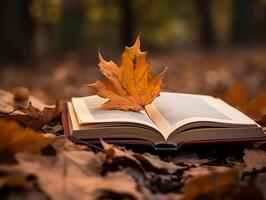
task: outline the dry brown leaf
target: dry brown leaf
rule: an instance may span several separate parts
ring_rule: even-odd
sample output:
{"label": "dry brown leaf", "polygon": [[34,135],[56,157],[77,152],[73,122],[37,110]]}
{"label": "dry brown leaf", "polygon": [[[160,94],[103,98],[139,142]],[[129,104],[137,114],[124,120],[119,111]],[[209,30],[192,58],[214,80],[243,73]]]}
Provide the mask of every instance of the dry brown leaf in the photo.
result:
{"label": "dry brown leaf", "polygon": [[12,114],[2,116],[2,118],[14,120],[16,121],[25,127],[30,128],[35,130],[39,130],[40,129],[45,125],[52,121],[52,120],[56,118],[61,114],[59,102],[57,101],[55,108],[46,107],[41,111],[30,104],[29,105],[27,108],[22,108],[18,109],[19,113],[10,113]]}
{"label": "dry brown leaf", "polygon": [[203,176],[209,175],[213,173],[222,173],[226,172],[231,169],[229,167],[217,166],[198,166],[200,167],[191,168],[183,174],[183,178],[186,182],[187,181],[191,179]]}
{"label": "dry brown leaf", "polygon": [[152,200],[183,200],[184,196],[183,198],[183,195],[174,193],[164,194],[156,193],[152,196]]}
{"label": "dry brown leaf", "polygon": [[[144,170],[141,164],[133,155],[134,153],[130,151],[123,150],[119,148],[105,142],[106,141],[101,140],[101,143],[104,149],[104,150],[107,154],[107,158],[105,157],[101,157],[108,163],[114,165],[128,165],[137,169],[143,172]],[[100,156],[102,155],[100,154],[99,154]]]}
{"label": "dry brown leaf", "polygon": [[266,114],[266,93],[265,93],[258,95],[251,103],[249,107],[249,113],[253,113],[253,115],[259,119],[259,118],[264,117],[262,116]]}
{"label": "dry brown leaf", "polygon": [[214,199],[208,196],[216,195],[217,198],[225,199],[223,198],[222,198],[224,194],[223,188],[236,184],[238,179],[238,171],[234,169],[230,169],[220,172],[207,173],[207,174],[199,176],[193,178],[187,183],[183,189],[184,195],[184,196],[183,200],[204,199]]}
{"label": "dry brown leaf", "polygon": [[195,166],[200,166],[200,165],[208,163],[213,161],[215,160],[209,159],[200,159],[200,157],[194,152],[196,151],[191,150],[187,150],[185,151],[180,152],[182,153],[175,154],[175,155],[170,157],[170,160],[174,163],[178,165],[185,165],[190,167]]}
{"label": "dry brown leaf", "polygon": [[19,187],[24,188],[22,187],[27,187],[29,184],[25,176],[23,176],[19,174],[15,174],[13,175],[8,175],[4,177],[1,179],[0,180],[0,188],[5,187]]}
{"label": "dry brown leaf", "polygon": [[44,193],[38,186],[37,180],[35,176],[28,174],[26,174],[20,171],[16,170],[3,170],[5,171],[1,171],[0,182],[0,199],[2,200],[6,199],[13,200],[46,200],[50,199],[47,194]]}
{"label": "dry brown leaf", "polygon": [[229,103],[234,106],[240,109],[244,112],[246,112],[248,108],[248,95],[247,91],[243,88],[243,86],[238,83],[235,83],[232,87],[229,92],[224,95],[224,99]]}
{"label": "dry brown leaf", "polygon": [[166,162],[162,160],[157,156],[156,156],[149,154],[142,154],[136,153],[132,151],[119,149],[119,148],[107,143],[102,140],[101,141],[101,142],[106,153],[107,153],[112,156],[111,161],[113,163],[117,163],[123,161],[129,163],[127,164],[132,164],[142,170],[144,169],[147,171],[155,172],[157,173],[172,174],[178,170],[180,170],[184,169],[184,167],[178,166],[171,162]]}
{"label": "dry brown leaf", "polygon": [[[8,113],[13,111],[18,107],[27,107],[29,103],[27,102],[19,103],[15,101],[15,96],[13,93],[5,91],[0,89],[0,114],[3,113]],[[46,106],[41,100],[33,96],[29,96],[29,100],[27,101],[31,102],[34,107],[40,109],[38,110],[43,110]]]}
{"label": "dry brown leaf", "polygon": [[97,93],[100,97],[106,98],[110,99],[100,107],[106,109],[116,109],[128,111],[128,110],[137,111],[144,109],[144,107],[152,102],[159,95],[161,88],[162,84],[162,80],[164,76],[166,69],[162,72],[160,74],[154,75],[150,72],[151,70],[151,65],[147,61],[146,56],[146,52],[142,52],[140,49],[140,41],[139,36],[132,47],[126,47],[124,52],[122,55],[122,62],[120,68],[112,61],[105,61],[99,52],[99,61],[100,61],[98,65],[102,74],[105,76],[105,80],[99,80],[92,84],[89,84],[88,86],[95,89]]}
{"label": "dry brown leaf", "polygon": [[236,83],[227,94],[224,95],[224,98],[227,102],[236,107],[245,113],[256,119],[261,119],[266,112],[266,93],[262,94],[261,94],[254,99],[253,101],[249,101],[249,97],[248,93],[243,86],[238,83]]}
{"label": "dry brown leaf", "polygon": [[45,137],[42,135],[34,131],[29,129],[25,129],[13,121],[8,121],[1,119],[0,120],[0,152],[5,151],[9,151],[13,153],[22,151],[37,152],[48,145],[52,139],[50,138]]}
{"label": "dry brown leaf", "polygon": [[25,173],[34,174],[38,177],[39,185],[52,199],[62,199],[84,200],[97,199],[107,192],[118,194],[123,197],[124,196],[130,197],[132,199],[143,199],[141,193],[137,190],[137,185],[133,178],[123,172],[109,173],[104,177],[100,176],[101,162],[97,156],[93,152],[76,150],[58,153],[57,156],[43,156],[38,154],[22,153],[17,154],[16,157],[19,163],[18,168]]}
{"label": "dry brown leaf", "polygon": [[258,171],[261,170],[266,169],[266,152],[262,150],[258,149],[246,149],[244,152],[243,161],[244,159],[245,166],[244,170],[248,172],[254,171]]}
{"label": "dry brown leaf", "polygon": [[176,165],[172,162],[167,162],[162,160],[157,156],[156,156],[149,154],[140,154],[134,153],[133,155],[136,159],[140,161],[142,165],[147,171],[151,171],[159,173],[168,174],[172,174],[179,170],[183,170],[185,168],[177,165]]}
{"label": "dry brown leaf", "polygon": [[57,139],[53,141],[51,145],[56,149],[58,149],[58,150],[66,152],[66,151],[81,150],[86,150],[89,148],[85,145],[81,145],[73,143],[71,140],[65,139]]}

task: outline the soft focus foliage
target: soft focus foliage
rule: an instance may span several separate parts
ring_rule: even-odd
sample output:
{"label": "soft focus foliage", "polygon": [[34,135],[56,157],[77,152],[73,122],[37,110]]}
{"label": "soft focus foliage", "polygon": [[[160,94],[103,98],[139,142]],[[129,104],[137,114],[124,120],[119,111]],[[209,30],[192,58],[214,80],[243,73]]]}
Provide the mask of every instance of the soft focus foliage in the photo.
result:
{"label": "soft focus foliage", "polygon": [[40,151],[40,150],[48,145],[51,140],[50,138],[47,138],[42,135],[41,134],[29,129],[25,129],[17,124],[16,122],[9,122],[5,120],[0,119],[0,152],[5,151],[9,151],[14,153],[23,151],[36,152]]}

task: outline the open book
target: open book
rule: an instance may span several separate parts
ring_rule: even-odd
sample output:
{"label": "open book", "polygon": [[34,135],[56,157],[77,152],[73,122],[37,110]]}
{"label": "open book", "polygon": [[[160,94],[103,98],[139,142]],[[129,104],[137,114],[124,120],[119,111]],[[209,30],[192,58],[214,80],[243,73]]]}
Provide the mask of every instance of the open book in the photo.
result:
{"label": "open book", "polygon": [[260,126],[251,119],[242,113],[221,100],[210,96],[175,93],[171,93],[161,92],[160,96],[155,99],[152,104],[146,106],[144,111],[139,112],[112,110],[105,110],[99,109],[100,105],[109,100],[98,97],[97,95],[78,98],[72,98],[71,102],[68,102],[68,121],[70,133],[77,138],[82,139],[96,139],[100,138],[111,139],[140,139],[148,141],[154,144],[168,143],[175,144],[203,141],[210,141],[251,140],[253,141],[265,139],[265,134]]}

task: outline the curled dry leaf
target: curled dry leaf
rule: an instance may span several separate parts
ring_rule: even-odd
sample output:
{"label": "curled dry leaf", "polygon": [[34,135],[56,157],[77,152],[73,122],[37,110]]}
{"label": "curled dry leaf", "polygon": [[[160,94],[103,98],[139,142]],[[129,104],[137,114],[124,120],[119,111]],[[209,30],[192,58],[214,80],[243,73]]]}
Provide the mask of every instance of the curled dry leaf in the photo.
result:
{"label": "curled dry leaf", "polygon": [[150,63],[147,62],[146,56],[146,52],[142,52],[140,49],[140,41],[139,36],[132,47],[126,47],[124,52],[122,55],[122,62],[120,68],[112,61],[106,61],[99,53],[99,64],[100,72],[104,75],[105,79],[103,80],[99,80],[92,84],[89,84],[88,86],[95,89],[97,93],[100,97],[106,98],[110,99],[100,107],[106,109],[116,109],[128,111],[128,110],[137,111],[144,109],[145,105],[149,104],[159,95],[161,88],[162,84],[162,80],[164,76],[166,69],[158,75],[154,75],[150,72],[151,68]]}
{"label": "curled dry leaf", "polygon": [[266,152],[262,150],[258,149],[246,149],[244,152],[243,161],[244,159],[245,166],[244,170],[248,172],[255,171],[259,171],[265,169],[266,169]]}
{"label": "curled dry leaf", "polygon": [[147,153],[145,154],[140,154],[134,153],[133,156],[138,160],[139,160],[146,170],[155,172],[159,173],[168,174],[172,174],[179,170],[183,170],[185,168],[177,165],[176,165],[172,162],[167,162],[162,160],[157,156],[152,155]]}
{"label": "curled dry leaf", "polygon": [[[0,115],[2,114],[6,114],[14,111],[16,108],[21,107],[25,108],[27,107],[29,103],[21,102],[23,103],[17,102],[15,100],[15,96],[13,93],[5,91],[0,89]],[[27,101],[31,102],[34,107],[40,110],[42,110],[44,109],[46,105],[39,99],[33,96],[29,96],[29,100]]]}
{"label": "curled dry leaf", "polygon": [[123,149],[125,150],[120,149],[101,140],[102,145],[106,153],[107,153],[112,156],[112,162],[115,163],[119,161],[126,161],[129,163],[133,163],[133,164],[141,169],[145,169],[146,171],[150,171],[158,173],[172,174],[176,172],[177,170],[181,170],[185,168],[183,167],[178,166],[171,162],[166,162],[162,160],[157,156],[156,156],[149,154],[140,154],[127,150]]}
{"label": "curled dry leaf", "polygon": [[24,151],[34,152],[38,152],[45,147],[50,143],[52,139],[50,138],[45,137],[42,135],[34,131],[29,129],[25,129],[13,121],[8,121],[1,119],[0,120],[0,152],[7,151],[14,153]]}
{"label": "curled dry leaf", "polygon": [[36,108],[30,103],[28,107],[26,108],[20,108],[18,109],[19,113],[15,112],[8,115],[2,116],[2,118],[14,120],[16,121],[25,127],[30,128],[35,130],[39,130],[40,129],[45,125],[52,121],[52,120],[56,118],[61,114],[60,107],[58,100],[55,107],[56,108],[46,107],[41,111],[37,108]]}
{"label": "curled dry leaf", "polygon": [[[144,170],[141,164],[133,155],[134,153],[130,151],[124,150],[121,149],[105,142],[106,141],[101,140],[101,143],[104,149],[105,153],[107,153],[107,159],[106,157],[102,157],[104,160],[110,164],[115,165],[127,165],[135,168],[143,172],[144,172]],[[100,154],[99,154],[100,156],[102,155]]]}

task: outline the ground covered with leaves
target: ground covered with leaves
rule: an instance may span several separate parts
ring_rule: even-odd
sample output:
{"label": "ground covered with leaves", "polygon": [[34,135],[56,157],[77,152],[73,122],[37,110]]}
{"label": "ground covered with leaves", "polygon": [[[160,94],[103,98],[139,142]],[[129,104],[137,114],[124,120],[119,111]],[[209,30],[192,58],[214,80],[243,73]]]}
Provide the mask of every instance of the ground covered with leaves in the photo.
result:
{"label": "ground covered with leaves", "polygon": [[[109,144],[102,140],[100,146],[95,146],[87,142],[64,136],[60,116],[60,102],[55,103],[55,99],[68,99],[73,96],[89,95],[90,91],[81,85],[97,80],[96,66],[90,67],[96,63],[74,55],[69,55],[60,59],[45,59],[43,63],[17,66],[5,65],[0,72],[1,86],[5,91],[0,89],[0,199],[16,200],[29,199],[60,200],[71,199],[75,200],[90,199],[153,199],[176,200],[217,199],[266,199],[266,142],[252,144],[200,145],[183,148],[177,152],[159,154],[151,150],[146,151],[136,148],[132,150]],[[265,127],[266,123],[265,114],[266,110],[265,49],[248,49],[240,51],[218,52],[198,54],[192,51],[187,54],[185,50],[171,55],[163,55],[155,56],[151,60],[156,72],[167,66],[168,70],[165,79],[165,90],[172,91],[210,94],[220,97],[241,110]],[[54,103],[54,106],[48,106],[43,102]],[[18,85],[23,85],[28,88],[17,88]]]}
{"label": "ground covered with leaves", "polygon": [[[266,143],[260,143],[245,145],[210,145],[187,147],[178,152],[156,154],[153,150],[144,153],[142,149],[134,148],[134,151],[121,147],[109,144],[102,140],[100,146],[95,146],[87,142],[80,141],[72,137],[63,136],[60,118],[60,108],[59,104],[52,107],[48,107],[35,97],[29,96],[26,88],[19,88],[14,94],[1,90],[0,121],[0,199],[16,200],[21,199],[75,199],[79,200],[86,199],[154,199],[179,200],[206,199],[266,199]],[[228,97],[233,98],[233,94],[229,92]]]}
{"label": "ground covered with leaves", "polygon": [[[149,53],[149,60],[155,73],[161,71],[167,66],[167,71],[164,80],[164,91],[193,93],[200,94],[209,94],[215,96],[221,96],[231,88],[236,82],[240,83],[250,94],[252,98],[266,91],[266,60],[265,62],[266,48],[258,48],[226,49],[203,51],[200,49],[182,49],[158,54],[154,52]],[[25,63],[11,64],[0,64],[0,84],[1,88],[9,91],[19,86],[24,86],[28,88],[33,95],[43,100],[44,102],[53,104],[56,99],[68,99],[74,96],[84,96],[93,94],[93,90],[84,87],[84,84],[91,83],[95,81],[101,77],[97,67],[98,59],[97,50],[95,50],[95,56],[90,56],[83,54],[71,53],[59,56],[49,57],[43,57],[42,59]],[[106,60],[112,59],[116,63],[120,63],[120,57],[122,50],[118,52],[107,52],[102,49],[101,52]]]}

